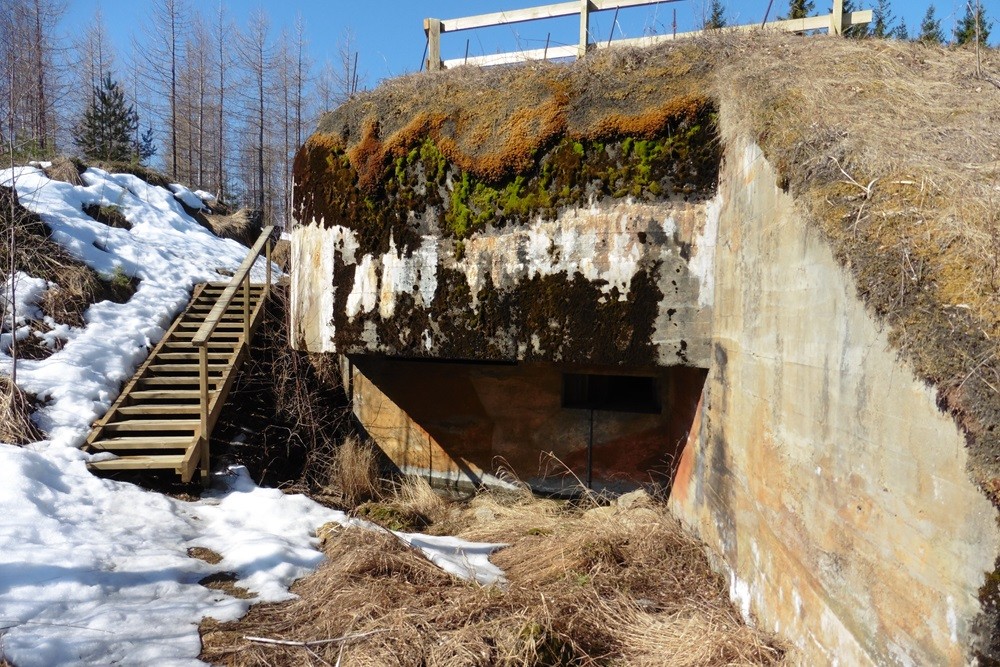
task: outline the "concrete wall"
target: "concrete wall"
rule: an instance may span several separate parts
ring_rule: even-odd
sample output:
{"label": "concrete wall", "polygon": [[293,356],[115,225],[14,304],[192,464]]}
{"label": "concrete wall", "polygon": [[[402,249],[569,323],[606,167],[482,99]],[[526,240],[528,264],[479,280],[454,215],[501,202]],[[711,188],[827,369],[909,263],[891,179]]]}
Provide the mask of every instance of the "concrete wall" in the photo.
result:
{"label": "concrete wall", "polygon": [[712,288],[712,253],[718,207],[714,202],[645,204],[622,199],[565,209],[556,220],[537,220],[529,224],[490,228],[463,241],[458,251],[455,241],[437,232],[433,219],[419,222],[427,231],[419,248],[410,251],[391,244],[388,252],[378,255],[362,252],[355,232],[341,225],[325,226],[321,220],[300,221],[292,233],[292,297],[293,345],[312,351],[449,359],[521,360],[641,366],[705,365],[709,359]]}
{"label": "concrete wall", "polygon": [[671,498],[675,511],[710,545],[744,615],[783,635],[797,647],[800,664],[956,665],[971,660],[975,642],[974,626],[981,609],[979,594],[1000,547],[996,511],[967,476],[965,441],[952,419],[938,410],[933,392],[917,380],[889,346],[885,333],[857,299],[855,287],[818,234],[806,224],[790,197],[775,186],[776,175],[755,145],[729,144],[719,190],[723,201],[716,255],[712,363],[701,404],[700,427],[686,446]]}
{"label": "concrete wall", "polygon": [[[349,363],[349,387],[356,416],[385,453],[404,471],[431,477],[433,481],[457,484],[501,483],[503,469],[539,490],[555,491],[577,487],[588,479],[587,452],[593,427],[592,471],[593,488],[623,492],[651,482],[669,486],[682,445],[687,439],[704,380],[703,370],[680,366],[637,374],[655,377],[661,410],[656,414],[564,408],[562,403],[563,373],[608,373],[608,368],[565,366],[548,363],[482,364],[411,361],[373,357],[352,357]],[[612,368],[614,374],[629,372]]]}

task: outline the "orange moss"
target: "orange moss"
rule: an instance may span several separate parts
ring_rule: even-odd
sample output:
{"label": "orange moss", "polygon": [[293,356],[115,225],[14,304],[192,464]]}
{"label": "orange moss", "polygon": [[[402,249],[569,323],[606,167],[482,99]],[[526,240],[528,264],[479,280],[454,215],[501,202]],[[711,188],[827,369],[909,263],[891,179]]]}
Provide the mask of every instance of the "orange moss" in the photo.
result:
{"label": "orange moss", "polygon": [[590,126],[576,132],[574,136],[583,139],[602,139],[629,136],[649,139],[658,136],[668,124],[686,121],[692,122],[714,106],[710,98],[699,94],[690,94],[665,100],[662,106],[648,109],[638,114],[628,115],[621,113],[611,113],[595,122]]}

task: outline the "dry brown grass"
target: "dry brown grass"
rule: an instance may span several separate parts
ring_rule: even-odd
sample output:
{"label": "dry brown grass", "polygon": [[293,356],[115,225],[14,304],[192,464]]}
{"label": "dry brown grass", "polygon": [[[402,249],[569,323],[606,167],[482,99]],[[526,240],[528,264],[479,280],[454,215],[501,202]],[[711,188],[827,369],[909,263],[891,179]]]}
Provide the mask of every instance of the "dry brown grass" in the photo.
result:
{"label": "dry brown grass", "polygon": [[62,156],[53,159],[50,167],[45,170],[46,175],[51,179],[67,183],[76,186],[82,186],[84,185],[81,175],[86,168],[80,161],[69,157]]}
{"label": "dry brown grass", "polygon": [[342,441],[333,454],[330,469],[329,488],[339,495],[344,505],[353,506],[381,497],[384,485],[380,478],[380,469],[375,449],[372,445],[354,436],[350,436]]}
{"label": "dry brown grass", "polygon": [[13,383],[9,377],[0,375],[0,442],[21,445],[40,440],[43,436],[30,418],[34,408],[28,396]]}
{"label": "dry brown grass", "polygon": [[259,236],[262,230],[260,217],[253,215],[249,209],[240,209],[229,215],[206,214],[198,212],[194,212],[196,219],[216,235],[221,238],[233,239],[247,246],[252,246]]}
{"label": "dry brown grass", "polygon": [[[581,665],[604,664],[685,665],[777,664],[784,654],[771,637],[743,625],[729,603],[723,581],[712,572],[699,544],[687,535],[662,506],[651,502],[586,510],[556,501],[534,500],[522,493],[489,493],[466,502],[447,502],[419,483],[403,486],[392,502],[449,518],[464,537],[482,536],[506,541],[511,545],[492,556],[508,577],[507,587],[482,587],[452,578],[386,533],[357,529],[337,529],[327,534],[325,549],[327,560],[317,573],[292,587],[301,598],[287,604],[255,606],[241,622],[225,624],[203,622],[203,659],[230,665],[308,665],[323,661],[348,665]],[[306,647],[254,645],[245,635],[308,641],[353,636],[351,641]]]}
{"label": "dry brown grass", "polygon": [[290,271],[291,252],[289,240],[282,239],[275,242],[272,252],[272,260],[280,269],[286,273]]}
{"label": "dry brown grass", "polygon": [[[15,269],[55,283],[57,287],[46,291],[38,304],[43,312],[60,323],[78,326],[84,325],[83,313],[90,304],[107,299],[123,303],[134,293],[139,281],[122,276],[105,279],[69,254],[63,247],[51,239],[48,229],[38,216],[21,206],[12,190],[0,187],[0,237],[7,239],[11,223],[11,197],[14,199],[13,223],[15,232],[13,262]],[[0,266],[9,266],[11,252],[8,243],[0,243]]]}

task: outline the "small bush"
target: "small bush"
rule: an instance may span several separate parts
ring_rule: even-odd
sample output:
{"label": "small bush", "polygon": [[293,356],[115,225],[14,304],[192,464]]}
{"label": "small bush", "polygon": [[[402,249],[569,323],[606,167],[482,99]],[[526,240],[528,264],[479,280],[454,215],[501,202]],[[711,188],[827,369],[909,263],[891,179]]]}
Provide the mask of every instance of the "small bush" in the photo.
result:
{"label": "small bush", "polygon": [[383,483],[379,476],[378,458],[374,449],[370,444],[361,442],[357,437],[348,437],[338,446],[333,455],[330,476],[330,486],[339,492],[345,504],[352,506],[381,498],[383,494]]}

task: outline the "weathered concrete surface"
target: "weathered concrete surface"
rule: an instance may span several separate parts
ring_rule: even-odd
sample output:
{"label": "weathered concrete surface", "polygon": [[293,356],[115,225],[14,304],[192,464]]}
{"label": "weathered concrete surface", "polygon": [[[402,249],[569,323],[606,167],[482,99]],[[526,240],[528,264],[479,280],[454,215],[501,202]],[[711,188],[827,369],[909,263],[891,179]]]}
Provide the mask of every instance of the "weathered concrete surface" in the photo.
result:
{"label": "weathered concrete surface", "polygon": [[679,366],[642,374],[655,375],[662,409],[657,415],[594,410],[578,409],[562,408],[562,373],[567,370],[580,373],[608,371],[600,367],[568,368],[549,363],[495,364],[431,363],[372,357],[351,357],[348,368],[352,405],[360,422],[388,456],[404,471],[431,477],[432,481],[460,484],[499,483],[504,471],[540,490],[556,491],[579,487],[587,478],[587,451],[593,427],[592,474],[595,488],[621,492],[652,482],[668,485],[693,418],[705,376],[703,370]]}
{"label": "weathered concrete surface", "polygon": [[951,418],[937,410],[934,395],[899,359],[882,330],[856,297],[856,289],[825,243],[797,211],[792,199],[776,187],[776,176],[755,145],[730,142],[719,189],[723,202],[715,262],[714,347],[697,430],[686,446],[671,498],[675,510],[715,551],[743,613],[788,638],[797,647],[800,664],[960,665],[971,661],[977,646],[974,625],[981,611],[979,592],[1000,548],[996,511],[969,478],[964,438]]}
{"label": "weathered concrete surface", "polygon": [[390,244],[389,251],[379,255],[361,252],[355,232],[344,226],[325,226],[321,220],[301,221],[292,234],[292,316],[295,346],[313,351],[433,358],[548,361],[627,366],[706,365],[709,359],[714,241],[718,207],[715,202],[646,204],[624,199],[565,209],[556,220],[539,220],[527,225],[485,230],[463,241],[459,253],[453,240],[435,232],[432,220],[420,246],[412,251]]}

